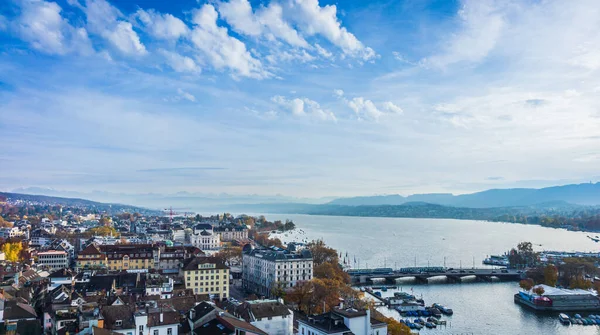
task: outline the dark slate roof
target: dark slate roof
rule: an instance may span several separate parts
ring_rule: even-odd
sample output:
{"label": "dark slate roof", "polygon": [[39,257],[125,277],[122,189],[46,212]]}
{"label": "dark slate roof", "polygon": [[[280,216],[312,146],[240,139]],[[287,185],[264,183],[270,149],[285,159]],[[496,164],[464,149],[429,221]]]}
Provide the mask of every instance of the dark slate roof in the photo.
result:
{"label": "dark slate roof", "polygon": [[198,320],[203,317],[215,310],[216,307],[214,305],[204,301],[193,307],[194,315],[194,317],[190,320],[194,321]]}
{"label": "dark slate roof", "polygon": [[67,268],[63,268],[53,272],[47,277],[52,278],[61,278],[72,277],[76,275],[71,270]]}
{"label": "dark slate roof", "polygon": [[194,332],[194,334],[199,335],[229,335],[235,333],[235,329],[231,329],[226,325],[224,325],[221,321],[217,319],[213,319],[197,328]]}
{"label": "dark slate roof", "polygon": [[299,313],[298,323],[303,323],[321,331],[329,334],[334,333],[347,332],[351,332],[349,328],[345,325],[343,317],[330,312],[324,314],[313,316],[307,316]]}
{"label": "dark slate roof", "polygon": [[149,313],[148,318],[148,326],[153,327],[161,325],[166,325],[179,324],[180,322],[180,316],[181,316],[178,312],[172,311],[166,311],[162,313],[163,315],[163,321],[161,324],[160,319],[160,312]]}
{"label": "dark slate roof", "polygon": [[248,333],[252,333],[258,335],[270,335],[253,325],[245,321],[226,315],[222,315],[215,318],[221,322],[221,323],[231,328],[235,329],[244,330]]}
{"label": "dark slate roof", "polygon": [[37,314],[32,306],[14,301],[6,301],[4,311],[4,320],[16,320],[33,318],[37,318]]}
{"label": "dark slate roof", "polygon": [[208,263],[215,264],[215,269],[229,269],[229,267],[228,267],[221,262],[216,258],[212,257],[195,257],[193,258],[192,258],[184,265],[183,270],[186,271],[194,270],[198,270],[198,265],[201,264],[206,264]]}
{"label": "dark slate roof", "polygon": [[208,236],[213,235],[205,230],[204,230],[199,234],[203,236]]}
{"label": "dark slate roof", "polygon": [[[104,324],[107,329],[129,329],[135,327],[135,322],[133,313],[135,312],[135,306],[127,305],[121,305],[117,306],[104,306],[101,311],[101,313],[104,318]],[[118,327],[114,324],[118,320],[122,320],[122,325]]]}
{"label": "dark slate roof", "polygon": [[251,302],[245,302],[227,310],[233,314],[242,318],[248,322],[257,321],[251,317],[253,315],[255,319],[287,315],[291,314],[287,306],[277,301],[254,302],[250,301]]}
{"label": "dark slate roof", "polygon": [[208,224],[197,224],[194,228],[194,230],[211,230],[213,229],[212,225]]}
{"label": "dark slate roof", "polygon": [[366,310],[359,310],[351,308],[343,309],[341,309],[336,307],[332,309],[334,310],[333,311],[338,314],[344,316],[348,318],[361,317],[367,315]]}
{"label": "dark slate roof", "polygon": [[278,260],[301,259],[312,260],[312,255],[309,250],[303,250],[299,253],[293,253],[286,250],[261,249],[254,249],[250,251],[249,250],[248,254],[255,257],[258,255],[262,255],[262,258],[268,260],[273,261]]}

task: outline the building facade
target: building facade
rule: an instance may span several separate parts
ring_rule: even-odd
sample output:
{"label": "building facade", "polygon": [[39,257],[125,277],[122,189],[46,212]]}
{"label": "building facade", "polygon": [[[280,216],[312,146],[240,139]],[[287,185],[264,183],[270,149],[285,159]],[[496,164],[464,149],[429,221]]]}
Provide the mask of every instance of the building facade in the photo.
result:
{"label": "building facade", "polygon": [[309,250],[303,250],[297,253],[293,253],[286,250],[275,248],[270,249],[260,249],[252,250],[243,254],[242,261],[242,286],[246,289],[261,295],[272,297],[272,290],[278,286],[285,289],[295,287],[301,282],[310,281],[313,277],[313,260],[312,255]]}
{"label": "building facade", "polygon": [[298,318],[298,335],[342,335],[350,333],[356,335],[387,335],[387,325],[383,322],[371,318],[369,309],[361,310],[350,308],[345,309],[341,308],[334,308],[332,311],[324,314],[311,316],[302,316]]}
{"label": "building facade", "polygon": [[193,257],[184,266],[182,270],[186,289],[192,289],[195,294],[208,294],[220,299],[224,299],[229,297],[229,268],[214,258],[210,257]]}
{"label": "building facade", "polygon": [[237,240],[248,239],[248,229],[246,226],[236,225],[223,225],[221,226],[215,227],[213,231],[220,236],[220,241],[227,242]]}
{"label": "building facade", "polygon": [[220,248],[221,244],[220,236],[214,232],[212,225],[208,224],[199,224],[194,227],[191,237],[190,237],[192,245],[202,250],[214,250]]}
{"label": "building facade", "polygon": [[158,259],[158,248],[148,244],[134,244],[96,245],[92,243],[77,255],[76,269],[105,269],[113,271],[144,272],[148,272],[149,268],[154,268],[154,264],[155,258]]}
{"label": "building facade", "polygon": [[58,269],[69,268],[69,260],[68,253],[64,251],[52,250],[48,250],[50,251],[38,252],[37,256],[38,258],[37,264],[41,266],[46,266],[54,270]]}

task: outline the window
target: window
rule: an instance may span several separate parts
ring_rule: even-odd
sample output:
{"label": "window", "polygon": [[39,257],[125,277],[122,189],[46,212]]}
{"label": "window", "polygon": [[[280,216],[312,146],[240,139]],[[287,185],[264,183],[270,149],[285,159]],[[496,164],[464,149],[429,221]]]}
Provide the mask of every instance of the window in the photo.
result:
{"label": "window", "polygon": [[158,330],[154,330],[153,333],[153,335],[159,335],[159,331]]}
{"label": "window", "polygon": [[172,335],[172,328],[168,328],[167,331],[167,335]]}
{"label": "window", "polygon": [[115,322],[115,326],[119,326],[118,327],[122,326],[122,320],[116,320]]}

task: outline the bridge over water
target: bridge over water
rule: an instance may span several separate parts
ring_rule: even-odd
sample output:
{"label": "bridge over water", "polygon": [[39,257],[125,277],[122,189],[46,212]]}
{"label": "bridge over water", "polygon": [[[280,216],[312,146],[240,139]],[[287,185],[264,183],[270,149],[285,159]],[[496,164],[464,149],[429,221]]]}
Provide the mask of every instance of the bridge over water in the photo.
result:
{"label": "bridge over water", "polygon": [[397,279],[406,278],[411,278],[420,283],[428,283],[430,278],[438,277],[441,278],[446,278],[446,282],[451,283],[457,283],[462,281],[462,278],[469,277],[473,277],[478,281],[482,281],[491,282],[495,278],[501,281],[519,281],[522,277],[522,271],[511,269],[493,269],[489,268],[471,269],[448,269],[440,267],[433,267],[429,268],[423,268],[407,269],[384,271],[381,269],[365,269],[357,271],[349,270],[348,273],[350,276],[353,284],[372,284],[374,280],[384,280],[389,284],[395,284]]}

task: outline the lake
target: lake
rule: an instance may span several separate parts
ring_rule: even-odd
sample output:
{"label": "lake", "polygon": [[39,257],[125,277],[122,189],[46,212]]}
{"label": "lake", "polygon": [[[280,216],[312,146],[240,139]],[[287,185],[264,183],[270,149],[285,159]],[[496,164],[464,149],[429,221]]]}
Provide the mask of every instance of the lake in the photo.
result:
{"label": "lake", "polygon": [[[444,260],[447,267],[482,267],[482,260],[492,254],[501,254],[523,241],[533,242],[535,250],[588,251],[598,252],[600,245],[587,238],[588,233],[568,231],[537,226],[505,223],[461,220],[349,217],[269,214],[267,220],[294,220],[297,232],[280,235],[284,241],[323,239],[328,245],[349,256],[350,262],[365,267],[390,267],[395,268],[416,266],[444,266]],[[554,315],[537,314],[514,303],[513,296],[519,289],[517,282],[493,283],[435,284],[421,285],[410,282],[401,282],[402,289],[423,297],[426,304],[440,303],[454,309],[454,316],[442,318],[448,321],[448,327],[420,331],[424,334],[599,334],[599,326],[562,326]],[[384,309],[380,310],[389,316],[400,317],[398,313]],[[392,296],[394,291],[390,290],[383,296]]]}

